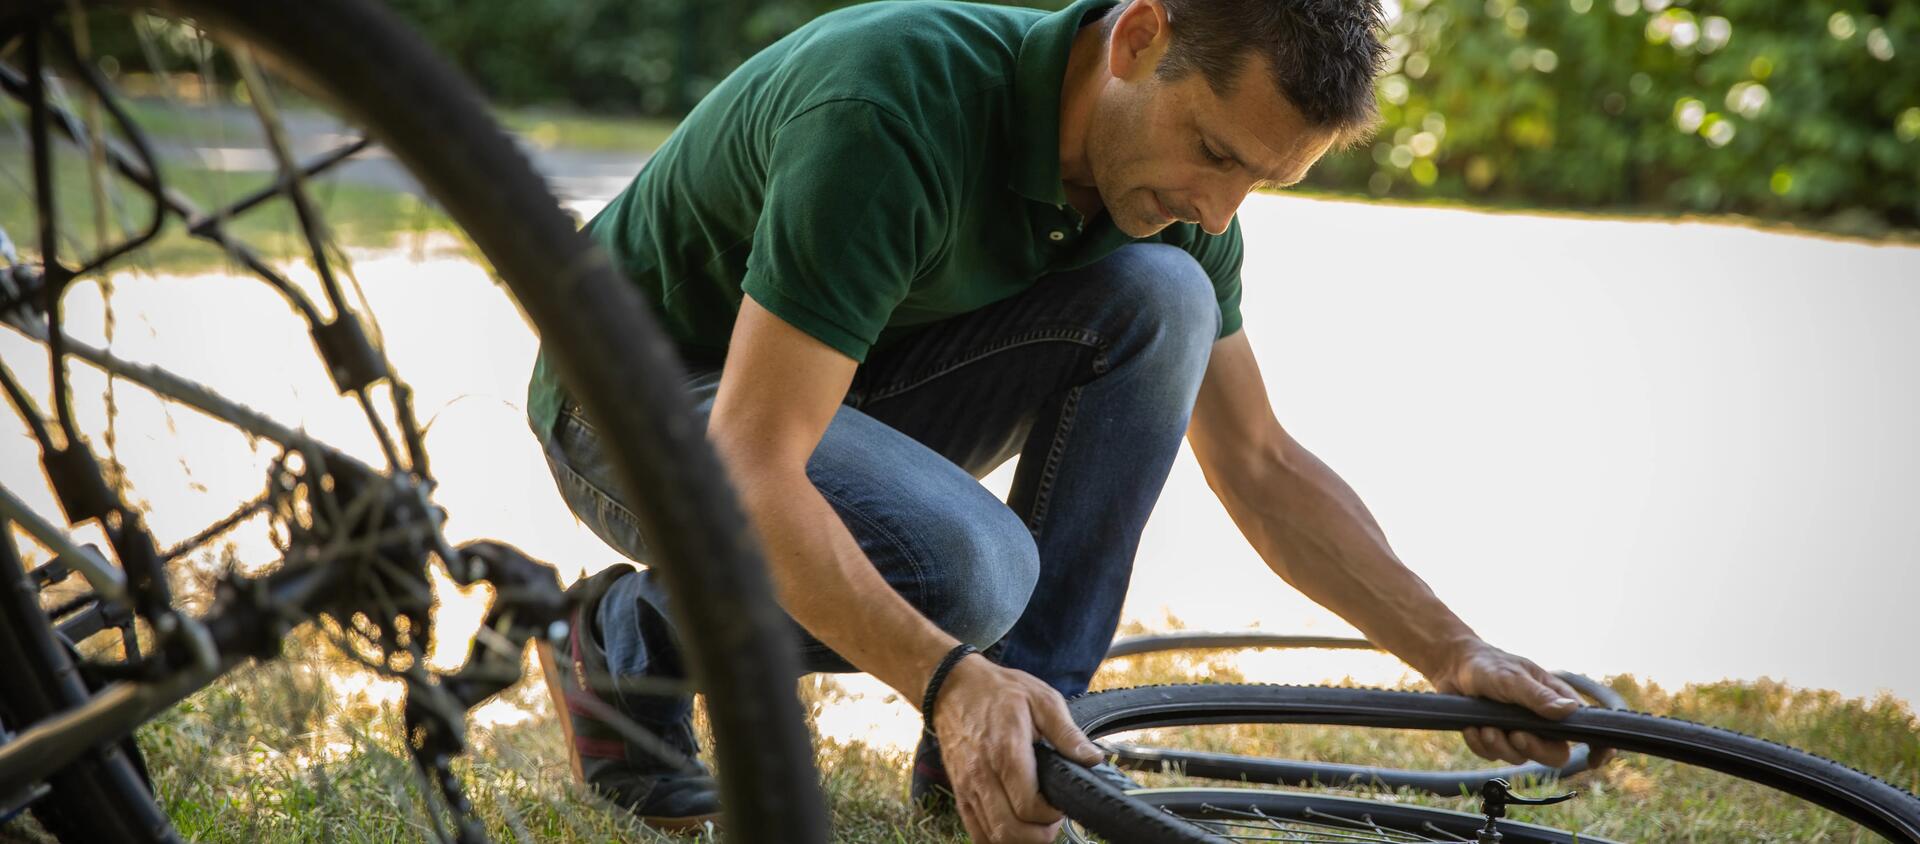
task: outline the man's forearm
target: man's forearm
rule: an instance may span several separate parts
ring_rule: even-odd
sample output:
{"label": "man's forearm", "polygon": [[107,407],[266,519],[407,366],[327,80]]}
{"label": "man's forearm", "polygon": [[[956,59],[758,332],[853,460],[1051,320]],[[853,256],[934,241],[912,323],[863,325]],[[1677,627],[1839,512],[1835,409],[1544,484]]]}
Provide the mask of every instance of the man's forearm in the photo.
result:
{"label": "man's forearm", "polygon": [[1256,466],[1231,482],[1210,480],[1234,520],[1271,569],[1302,593],[1355,625],[1375,644],[1389,650],[1431,678],[1444,667],[1461,646],[1478,640],[1473,631],[1444,605],[1423,580],[1405,567],[1389,547],[1383,531],[1350,487],[1314,455],[1296,445],[1247,456]]}
{"label": "man's forearm", "polygon": [[761,538],[779,603],[806,630],[858,668],[868,672],[916,703],[938,659],[957,642],[914,608],[884,580],[832,507],[802,473],[733,473],[745,507]]}

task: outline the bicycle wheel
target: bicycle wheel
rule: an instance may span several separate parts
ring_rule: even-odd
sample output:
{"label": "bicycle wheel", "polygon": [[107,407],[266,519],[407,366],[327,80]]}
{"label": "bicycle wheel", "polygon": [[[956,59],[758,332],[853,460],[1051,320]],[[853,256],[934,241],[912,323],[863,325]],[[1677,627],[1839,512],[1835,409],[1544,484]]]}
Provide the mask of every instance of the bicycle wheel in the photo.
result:
{"label": "bicycle wheel", "polygon": [[[1485,816],[1428,807],[1330,795],[1251,789],[1166,788],[1130,791],[1127,797],[1166,814],[1192,822],[1223,841],[1378,842],[1385,844],[1434,844],[1438,842],[1475,842],[1487,823]],[[1504,819],[1495,822],[1502,844],[1613,844],[1605,839]],[[1065,839],[1075,844],[1102,840],[1075,823],[1068,824]]]}
{"label": "bicycle wheel", "polygon": [[[50,67],[67,52],[72,82],[101,88],[111,76],[88,58],[85,33],[139,32],[150,19],[206,71],[236,72],[256,60],[295,92],[331,109],[368,137],[299,163],[281,155],[282,178],[250,201],[291,199],[300,222],[294,239],[313,244],[306,257],[327,288],[330,322],[309,301],[301,311],[338,390],[361,400],[390,468],[367,474],[368,484],[401,479],[423,499],[409,513],[438,519],[425,496],[432,486],[408,392],[347,306],[326,266],[341,254],[302,206],[300,182],[378,143],[486,261],[538,333],[568,388],[609,433],[608,445],[659,559],[687,640],[692,683],[706,694],[731,836],[742,841],[824,841],[826,814],[811,767],[812,749],[790,679],[798,675],[790,629],[775,604],[748,527],[678,387],[678,363],[633,286],[575,228],[513,142],[496,127],[477,94],[383,8],[362,0],[266,4],[242,0],[29,0],[0,10],[0,59],[7,90],[32,115],[26,141],[36,183],[20,195],[35,196],[50,149],[59,140],[107,161],[104,168],[152,193],[153,228],[78,261],[54,259],[64,220],[42,200],[21,237],[24,260],[0,262],[12,290],[0,290],[0,309],[44,318],[39,339],[50,347],[60,427],[70,426],[60,379],[70,356],[139,382],[137,367],[114,370],[79,344],[62,341],[57,309],[69,278],[132,259],[166,220],[185,219],[194,236],[212,241],[300,306],[296,290],[223,229],[252,205],[243,200],[202,215],[159,187],[166,168],[131,129],[137,122],[105,95],[107,143],[82,144],[84,116],[52,104]],[[35,418],[45,457],[94,480],[85,493],[60,500],[76,523],[93,517],[112,535],[135,611],[143,618],[168,614],[172,605],[138,512],[99,481],[101,463],[71,442],[56,450]],[[61,712],[73,707],[55,649],[17,660],[0,691],[14,732],[33,725],[36,696]],[[56,786],[34,809],[99,816],[151,810],[119,776],[118,800],[99,800],[104,791]],[[51,629],[42,607],[7,607],[14,630]],[[393,400],[390,421],[402,436],[391,438],[371,407],[370,390],[384,384]],[[120,543],[131,533],[146,543],[144,563],[130,564]],[[268,439],[300,440],[312,455],[323,447],[283,425]],[[79,840],[126,840],[69,828],[60,833]],[[23,416],[38,416],[19,396],[9,375],[10,396]],[[271,422],[240,409],[233,416],[271,428]],[[7,579],[30,589],[16,560]],[[262,91],[236,101],[251,104],[268,99]],[[461,554],[440,554],[450,568]]]}
{"label": "bicycle wheel", "polygon": [[[137,764],[138,749],[127,742],[106,745],[86,755],[47,782],[39,799],[30,802],[36,817],[49,832],[66,841],[164,842],[174,840],[166,818],[156,806]],[[37,590],[10,588],[0,599],[0,675],[9,678],[5,688],[0,688],[0,724],[14,730],[85,703],[90,693],[42,612]],[[0,517],[0,573],[26,575],[4,518]],[[0,806],[0,814],[26,807],[34,795],[0,795],[0,799],[14,798],[15,806]]]}
{"label": "bicycle wheel", "polygon": [[[1512,706],[1456,696],[1361,689],[1223,684],[1150,687],[1096,692],[1069,702],[1077,723],[1094,738],[1137,729],[1216,724],[1317,724],[1384,729],[1455,731],[1470,725],[1525,730],[1550,738],[1591,742],[1715,771],[1767,787],[1827,809],[1893,842],[1920,842],[1920,798],[1863,772],[1772,742],[1699,724],[1627,711],[1586,708],[1554,722]],[[1141,802],[1124,798],[1115,789],[1095,795],[1088,784],[1094,779],[1056,754],[1042,752],[1042,792],[1072,804],[1055,803],[1092,832],[1114,842],[1148,842],[1162,839],[1134,833],[1150,824],[1165,826],[1171,816]],[[1405,840],[1341,837],[1345,840]]]}
{"label": "bicycle wheel", "polygon": [[[1362,785],[1391,789],[1409,788],[1447,797],[1473,792],[1487,779],[1500,778],[1512,781],[1544,781],[1574,776],[1589,769],[1589,748],[1584,744],[1573,745],[1568,761],[1557,768],[1535,763],[1480,769],[1430,771],[1271,758],[1153,747],[1130,743],[1117,743],[1108,746],[1119,767],[1151,772],[1177,770],[1188,776],[1248,783],[1300,786]],[[1173,651],[1236,649],[1327,649],[1379,651],[1371,642],[1361,638],[1285,635],[1250,631],[1235,632],[1179,631],[1171,633],[1133,636],[1114,641],[1106,659]],[[1587,677],[1569,672],[1554,672],[1595,706],[1623,710],[1626,702],[1611,689]]]}

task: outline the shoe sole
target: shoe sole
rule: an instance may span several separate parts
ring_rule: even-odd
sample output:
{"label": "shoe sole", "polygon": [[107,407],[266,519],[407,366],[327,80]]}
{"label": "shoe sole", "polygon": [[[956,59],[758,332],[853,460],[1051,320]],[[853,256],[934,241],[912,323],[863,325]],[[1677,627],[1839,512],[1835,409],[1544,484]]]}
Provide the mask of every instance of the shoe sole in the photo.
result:
{"label": "shoe sole", "polygon": [[[562,727],[570,768],[576,782],[591,790],[583,771],[582,762],[574,741],[574,731],[565,695],[561,672],[568,663],[562,660],[549,643],[541,642],[536,645],[536,656],[557,717]],[[635,816],[643,825],[662,832],[673,833],[703,832],[710,824],[715,830],[724,829],[721,812],[685,817]]]}
{"label": "shoe sole", "polygon": [[724,829],[721,820],[723,816],[719,813],[681,818],[673,818],[637,816],[642,824],[658,831],[672,833],[688,833],[705,831],[709,824],[717,831]]}

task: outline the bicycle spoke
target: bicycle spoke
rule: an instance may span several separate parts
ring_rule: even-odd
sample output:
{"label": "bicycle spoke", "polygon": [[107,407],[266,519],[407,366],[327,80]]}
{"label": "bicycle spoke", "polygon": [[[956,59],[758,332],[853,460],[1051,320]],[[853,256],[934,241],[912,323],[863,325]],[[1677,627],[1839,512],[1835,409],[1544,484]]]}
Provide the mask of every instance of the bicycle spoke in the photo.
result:
{"label": "bicycle spoke", "polygon": [[1447,836],[1443,839],[1435,839],[1450,842],[1467,842],[1471,840],[1467,838],[1447,832],[1439,828],[1430,822],[1425,822],[1422,827],[1433,834]]}
{"label": "bicycle spoke", "polygon": [[[1384,829],[1365,816],[1357,820],[1316,812],[1309,807],[1304,814],[1311,820],[1301,821],[1277,819],[1256,811],[1233,810],[1215,806],[1208,806],[1209,823],[1221,823],[1230,827],[1268,830],[1314,836],[1309,838],[1270,839],[1333,842],[1424,842],[1428,840],[1420,836]],[[1235,821],[1217,821],[1212,818],[1217,815],[1247,819]]]}
{"label": "bicycle spoke", "polygon": [[[42,25],[0,57],[0,97],[23,101],[25,121],[4,114],[35,160],[30,175],[0,169],[34,196],[41,232],[17,272],[0,261],[0,272],[24,290],[0,290],[0,304],[15,305],[0,321],[48,349],[52,389],[34,373],[31,394],[6,375],[8,400],[51,452],[101,435],[91,392],[106,375],[106,451],[92,467],[118,467],[120,403],[153,394],[163,414],[184,404],[241,433],[271,442],[264,484],[240,491],[176,534],[150,555],[160,563],[178,562],[216,594],[199,620],[218,634],[222,670],[251,657],[269,657],[290,626],[317,619],[317,635],[352,664],[405,684],[413,724],[449,728],[431,749],[407,737],[414,785],[415,834],[442,840],[475,840],[482,834],[477,815],[452,772],[470,707],[522,679],[527,642],[559,635],[552,607],[565,606],[554,586],[502,578],[491,560],[482,570],[448,540],[445,518],[430,498],[434,486],[413,390],[395,374],[381,329],[353,265],[373,266],[329,207],[357,175],[348,164],[373,146],[369,134],[356,129],[314,146],[301,94],[276,76],[264,48],[258,65],[243,50],[207,50],[220,39],[186,23],[162,30],[162,19],[135,14],[131,32],[158,83],[159,98],[139,87],[140,75],[107,73],[125,86],[109,90],[90,66],[86,43],[74,50],[75,73],[48,71],[70,36],[85,40],[88,22],[73,21],[77,34]],[[289,302],[308,330],[341,399],[354,402],[379,450],[340,451],[308,432],[219,394],[220,378],[188,379],[139,354],[130,328],[149,315],[127,307],[139,288],[105,263],[125,259],[143,283],[163,249],[135,249],[146,213],[183,223],[187,237],[164,241],[211,244],[242,274],[259,278]],[[428,664],[443,566],[462,587],[486,579],[494,584],[494,606],[475,634],[473,656],[455,673]],[[170,107],[193,138],[251,132],[249,120],[225,120],[242,97],[252,108],[273,166],[265,184],[253,181],[248,162],[216,161],[200,146],[204,167],[181,163],[177,139],[159,134]],[[699,763],[599,699],[583,703],[632,747],[691,773]],[[96,588],[93,595],[49,594],[46,599],[76,634],[101,619],[116,590]],[[691,681],[608,677],[583,684],[609,696],[691,694]],[[119,682],[166,669],[150,644],[145,662],[130,639],[127,662],[85,664]],[[201,549],[250,541],[257,526],[279,553],[254,570],[251,551],[216,560]],[[91,290],[63,305],[61,295],[81,277],[99,285],[108,307],[105,344],[93,332]],[[521,841],[531,838],[527,825],[501,795],[506,824]],[[62,527],[44,529],[64,557],[78,552]],[[486,230],[474,207],[455,208],[471,234]],[[219,85],[214,72],[231,57],[238,72]],[[101,570],[124,579],[135,570],[102,563]],[[134,488],[115,488],[118,513]],[[68,174],[83,159],[87,181]],[[142,132],[154,128],[158,158]],[[273,229],[290,218],[284,242]],[[113,312],[116,280],[123,314]],[[136,127],[126,114],[154,119]],[[405,149],[407,139],[381,132]]]}
{"label": "bicycle spoke", "polygon": [[273,502],[269,492],[242,505],[228,516],[224,517],[191,537],[171,547],[162,554],[163,562],[170,562],[204,545],[254,516],[267,511]]}
{"label": "bicycle spoke", "polygon": [[[160,396],[193,408],[233,426],[253,436],[270,440],[292,450],[325,453],[331,459],[359,469],[371,470],[365,464],[259,412],[221,396],[211,388],[177,375],[157,366],[124,360],[89,344],[69,339],[65,344],[67,354],[91,364],[104,371],[137,383]],[[22,324],[0,317],[0,321],[32,339],[49,342],[45,330],[31,323]]]}
{"label": "bicycle spoke", "polygon": [[[312,300],[295,285],[272,268],[260,254],[229,234],[222,218],[202,212],[197,203],[175,189],[163,186],[152,194],[153,199],[168,212],[184,220],[190,233],[219,247],[245,267],[250,273],[267,283],[284,297],[313,325],[324,322]],[[144,187],[149,180],[148,171],[128,154],[110,143],[104,153],[120,175]],[[16,97],[30,101],[31,82],[26,76],[0,64],[0,87]],[[68,141],[84,144],[84,134],[75,128],[80,119],[66,112],[55,112],[61,119],[56,126]]]}
{"label": "bicycle spoke", "polygon": [[[282,196],[286,191],[286,181],[277,180],[227,204],[218,206],[213,212],[203,215],[199,223],[189,225],[189,231],[196,234],[223,225],[232,218],[240,216],[267,201]],[[312,158],[294,168],[302,180],[311,179],[339,166],[374,145],[373,138],[364,135],[355,141],[340,146]]]}

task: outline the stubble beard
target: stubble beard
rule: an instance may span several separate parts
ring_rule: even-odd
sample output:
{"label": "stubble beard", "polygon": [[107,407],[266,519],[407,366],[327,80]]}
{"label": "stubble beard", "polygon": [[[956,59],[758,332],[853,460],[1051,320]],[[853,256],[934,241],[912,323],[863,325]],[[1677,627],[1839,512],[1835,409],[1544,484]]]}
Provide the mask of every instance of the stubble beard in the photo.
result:
{"label": "stubble beard", "polygon": [[[1096,107],[1089,133],[1088,163],[1097,193],[1117,228],[1133,238],[1152,237],[1171,223],[1159,214],[1157,199],[1152,189],[1143,184],[1127,186],[1122,177],[1112,171],[1111,163],[1125,158],[1120,147],[1122,134],[1144,124],[1144,110],[1138,103],[1106,102]],[[1121,186],[1116,197],[1114,186]]]}

